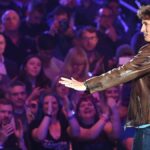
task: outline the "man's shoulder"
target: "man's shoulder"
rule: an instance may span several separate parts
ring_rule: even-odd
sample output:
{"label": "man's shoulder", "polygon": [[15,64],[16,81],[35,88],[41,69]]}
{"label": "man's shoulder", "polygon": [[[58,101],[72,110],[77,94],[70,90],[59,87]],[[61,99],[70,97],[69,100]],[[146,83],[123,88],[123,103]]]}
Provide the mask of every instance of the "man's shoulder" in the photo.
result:
{"label": "man's shoulder", "polygon": [[140,50],[147,49],[149,49],[150,47],[150,43],[148,43],[146,44],[140,48]]}

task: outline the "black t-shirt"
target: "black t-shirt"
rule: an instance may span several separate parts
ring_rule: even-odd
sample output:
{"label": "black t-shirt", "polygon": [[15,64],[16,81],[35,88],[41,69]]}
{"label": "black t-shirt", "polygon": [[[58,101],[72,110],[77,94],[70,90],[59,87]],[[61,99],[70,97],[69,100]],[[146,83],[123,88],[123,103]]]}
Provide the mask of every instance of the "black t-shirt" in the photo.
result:
{"label": "black t-shirt", "polygon": [[4,150],[21,150],[19,147],[19,142],[17,138],[13,133],[12,136],[11,134],[5,142],[4,145]]}
{"label": "black t-shirt", "polygon": [[[63,117],[62,116],[59,120],[61,128],[61,134],[59,138],[57,140],[53,138],[49,132],[47,133],[47,137],[41,142],[37,142],[32,139],[32,138],[31,136],[32,141],[31,146],[32,144],[32,149],[41,150],[69,150],[69,140],[66,130],[68,126],[68,124],[65,118]],[[30,131],[32,132],[33,129],[38,127],[39,126],[41,121],[37,121],[37,120],[33,122],[32,122],[30,126]]]}
{"label": "black t-shirt", "polygon": [[[113,147],[113,142],[108,138],[106,133],[103,130],[101,134],[100,132],[100,134],[96,139],[90,140],[73,140],[72,142],[72,146],[73,150],[113,150],[114,146]],[[88,128],[87,129],[91,127],[92,125],[87,127],[80,123],[80,126],[84,128]]]}

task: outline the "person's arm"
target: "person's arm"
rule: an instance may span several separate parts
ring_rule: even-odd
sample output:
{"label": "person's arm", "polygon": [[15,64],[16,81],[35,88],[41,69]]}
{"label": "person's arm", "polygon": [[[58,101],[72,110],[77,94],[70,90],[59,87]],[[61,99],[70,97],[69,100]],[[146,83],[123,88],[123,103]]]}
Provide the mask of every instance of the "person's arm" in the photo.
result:
{"label": "person's arm", "polygon": [[102,131],[103,131],[105,126],[108,122],[107,123],[108,119],[108,116],[109,118],[108,114],[103,114],[101,118],[100,116],[100,118],[91,128],[87,129],[80,126],[80,136],[79,134],[78,139],[85,140],[92,140],[98,137]]}
{"label": "person's arm", "polygon": [[80,127],[78,121],[77,122],[75,111],[71,110],[70,106],[70,102],[67,96],[64,95],[63,100],[63,110],[64,114],[68,121],[69,125],[69,127],[67,129],[68,134],[74,137],[78,137],[80,132]]}
{"label": "person's arm", "polygon": [[87,91],[91,93],[98,91],[101,91],[111,87],[114,86],[127,82],[145,74],[149,72],[150,68],[150,60],[149,55],[150,57],[150,50],[149,52],[150,46],[150,45],[148,45],[141,48],[141,49],[137,55],[128,63],[120,67],[107,72],[99,76],[96,76],[89,79],[84,82],[80,82],[72,78],[71,79],[63,78],[62,76],[59,82],[67,87],[80,91]]}
{"label": "person's arm", "polygon": [[41,141],[46,137],[48,130],[49,125],[51,120],[51,117],[47,116],[44,116],[44,117],[38,128],[33,129],[32,134],[33,138],[36,140]]}
{"label": "person's arm", "polygon": [[46,113],[43,119],[38,128],[33,129],[32,133],[32,137],[36,140],[41,141],[44,139],[45,139],[46,135],[47,135],[49,126],[51,121],[52,105],[50,100],[48,104],[48,108],[47,115]]}
{"label": "person's arm", "polygon": [[115,139],[119,138],[121,131],[121,127],[120,118],[118,110],[118,107],[115,99],[113,98],[108,98],[107,101],[108,106],[110,107],[111,111],[112,115],[111,113],[111,119],[110,117],[112,126],[112,131],[110,135],[110,133],[107,135]]}
{"label": "person's arm", "polygon": [[86,87],[87,91],[88,89],[90,93],[92,93],[97,91],[101,91],[104,90],[113,86],[119,85],[119,84],[127,82],[145,74],[149,72],[150,68],[150,60],[149,55],[150,57],[150,50],[149,52],[150,45],[147,46],[143,47],[139,52],[131,61],[124,65],[120,67],[107,72],[99,76],[96,76],[85,81],[84,83]]}

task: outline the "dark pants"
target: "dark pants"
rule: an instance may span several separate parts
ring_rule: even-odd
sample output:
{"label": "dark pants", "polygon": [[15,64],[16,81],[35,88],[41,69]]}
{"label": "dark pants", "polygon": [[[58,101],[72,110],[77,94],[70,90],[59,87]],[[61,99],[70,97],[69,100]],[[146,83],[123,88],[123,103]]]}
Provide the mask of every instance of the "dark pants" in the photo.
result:
{"label": "dark pants", "polygon": [[150,150],[150,127],[146,127],[148,128],[141,128],[143,129],[138,128],[136,131],[135,136],[133,147],[133,150]]}

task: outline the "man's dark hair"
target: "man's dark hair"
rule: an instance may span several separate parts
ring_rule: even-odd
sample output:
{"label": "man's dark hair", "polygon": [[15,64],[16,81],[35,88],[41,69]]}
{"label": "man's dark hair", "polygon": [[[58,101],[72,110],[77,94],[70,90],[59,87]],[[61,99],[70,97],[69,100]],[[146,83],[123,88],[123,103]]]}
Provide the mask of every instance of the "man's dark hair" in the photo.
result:
{"label": "man's dark hair", "polygon": [[82,37],[85,32],[96,33],[97,37],[98,36],[96,28],[92,26],[86,26],[80,29],[79,30],[77,34],[78,39],[79,38],[83,38]]}
{"label": "man's dark hair", "polygon": [[50,16],[47,18],[55,17],[53,16],[58,16],[66,14],[68,17],[68,18],[72,17],[70,16],[70,12],[63,6],[60,6],[56,7],[51,13],[50,12],[48,16]]}
{"label": "man's dark hair", "polygon": [[34,3],[30,2],[28,6],[27,11],[30,12],[36,11],[42,14],[46,13],[45,12],[45,9],[42,3],[40,2]]}
{"label": "man's dark hair", "polygon": [[11,100],[4,98],[0,98],[0,104],[5,105],[11,105],[13,108],[13,104]]}
{"label": "man's dark hair", "polygon": [[10,88],[12,88],[16,86],[25,86],[25,85],[22,81],[16,80],[12,81],[9,85]]}
{"label": "man's dark hair", "polygon": [[146,20],[146,19],[150,20],[150,5],[145,5],[147,6],[143,6],[138,10],[137,15],[139,18],[143,20],[143,19]]}

